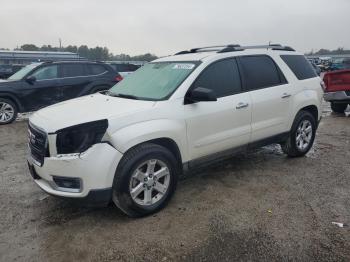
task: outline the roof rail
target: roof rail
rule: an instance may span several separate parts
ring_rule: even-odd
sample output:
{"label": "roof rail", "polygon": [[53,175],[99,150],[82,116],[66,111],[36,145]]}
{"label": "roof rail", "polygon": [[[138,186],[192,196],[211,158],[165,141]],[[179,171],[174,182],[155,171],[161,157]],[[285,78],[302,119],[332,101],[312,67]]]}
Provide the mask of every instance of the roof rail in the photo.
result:
{"label": "roof rail", "polygon": [[232,44],[228,44],[230,45],[224,45],[210,46],[197,48],[193,48],[189,50],[182,51],[175,54],[176,55],[186,54],[202,52],[220,51],[224,49],[229,47],[231,48],[240,47],[240,45]]}
{"label": "roof rail", "polygon": [[217,53],[221,53],[238,51],[242,51],[248,49],[269,49],[273,50],[290,51],[295,51],[294,49],[288,46],[283,46],[279,44],[260,45],[250,46],[243,46],[231,44],[227,45],[211,46],[206,47],[196,48],[191,49],[188,51],[182,51],[175,54],[176,55],[188,54],[193,53],[204,52],[208,52],[217,51]]}

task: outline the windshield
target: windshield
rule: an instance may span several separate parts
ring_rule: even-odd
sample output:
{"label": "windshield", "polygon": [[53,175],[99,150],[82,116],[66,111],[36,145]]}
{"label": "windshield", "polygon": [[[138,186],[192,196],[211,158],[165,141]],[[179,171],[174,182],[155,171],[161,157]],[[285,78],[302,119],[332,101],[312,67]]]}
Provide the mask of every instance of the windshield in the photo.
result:
{"label": "windshield", "polygon": [[110,94],[123,97],[133,97],[134,99],[149,100],[163,100],[170,96],[196,67],[199,62],[157,62],[151,63],[145,65],[114,86],[109,90]]}
{"label": "windshield", "polygon": [[20,80],[32,70],[41,64],[42,63],[35,63],[28,65],[24,67],[20,70],[8,78],[10,80]]}

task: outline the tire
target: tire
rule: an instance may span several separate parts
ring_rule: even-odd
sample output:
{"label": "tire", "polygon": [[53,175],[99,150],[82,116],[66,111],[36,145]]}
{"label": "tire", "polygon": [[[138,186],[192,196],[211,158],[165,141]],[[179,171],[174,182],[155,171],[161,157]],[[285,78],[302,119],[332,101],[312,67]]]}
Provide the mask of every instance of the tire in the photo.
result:
{"label": "tire", "polygon": [[[290,157],[300,157],[305,155],[311,148],[313,144],[315,137],[317,127],[316,120],[310,112],[306,111],[300,111],[296,116],[291,129],[290,134],[287,140],[283,143],[281,145],[283,152]],[[312,127],[310,132],[309,127]]]}
{"label": "tire", "polygon": [[331,108],[333,112],[340,113],[344,113],[344,112],[346,109],[348,105],[347,103],[337,103],[331,102]]}
{"label": "tire", "polygon": [[[142,217],[156,212],[165,207],[171,198],[176,188],[178,177],[180,173],[179,166],[175,157],[169,150],[164,147],[155,144],[145,143],[129,150],[124,156],[118,166],[113,183],[113,187],[112,200],[124,213],[131,217]],[[164,192],[158,191],[160,187]],[[158,173],[159,178],[156,177]]]}
{"label": "tire", "polygon": [[2,98],[0,98],[0,125],[10,124],[11,123],[17,118],[18,110],[18,109],[15,103],[8,99]]}

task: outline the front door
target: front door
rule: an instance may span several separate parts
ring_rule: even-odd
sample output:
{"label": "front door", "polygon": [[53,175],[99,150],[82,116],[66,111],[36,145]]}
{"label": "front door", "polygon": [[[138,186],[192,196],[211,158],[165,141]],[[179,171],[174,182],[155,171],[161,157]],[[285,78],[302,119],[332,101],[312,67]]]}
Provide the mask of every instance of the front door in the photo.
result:
{"label": "front door", "polygon": [[241,87],[241,83],[236,60],[232,58],[221,60],[210,65],[204,70],[194,83],[191,88],[203,87],[213,90],[217,97],[217,101],[209,102],[201,102],[185,105],[185,111],[187,130],[187,136],[189,148],[189,153],[191,160],[195,159],[229,149],[246,145],[249,143],[251,132],[251,101],[248,93],[242,93]]}
{"label": "front door", "polygon": [[23,93],[25,97],[23,100],[25,105],[25,108],[31,111],[37,110],[43,107],[54,104],[60,101],[62,96],[62,92],[60,79],[58,77],[58,65],[49,65],[47,66],[41,67],[32,73],[28,78],[33,77],[36,79],[31,82],[23,80]]}

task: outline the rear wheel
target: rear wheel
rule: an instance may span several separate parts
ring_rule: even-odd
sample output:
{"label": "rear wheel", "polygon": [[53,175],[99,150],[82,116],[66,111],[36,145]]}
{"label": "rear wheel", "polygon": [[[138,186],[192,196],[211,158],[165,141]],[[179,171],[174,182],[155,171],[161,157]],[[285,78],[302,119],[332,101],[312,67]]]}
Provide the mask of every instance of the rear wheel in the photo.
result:
{"label": "rear wheel", "polygon": [[3,125],[11,123],[16,119],[18,112],[17,106],[10,100],[4,98],[0,98],[0,125]]}
{"label": "rear wheel", "polygon": [[344,112],[346,109],[348,105],[347,103],[337,103],[331,102],[331,108],[333,112],[340,113],[344,113]]}
{"label": "rear wheel", "polygon": [[281,144],[283,152],[287,154],[288,156],[293,157],[300,157],[305,155],[311,148],[313,144],[315,138],[316,130],[316,120],[310,112],[304,111],[300,111],[297,115],[294,121],[288,138],[285,142]]}
{"label": "rear wheel", "polygon": [[113,201],[123,212],[132,217],[139,217],[148,215],[158,211],[166,205],[172,196],[176,187],[179,170],[177,161],[171,152],[165,148],[156,144],[146,143],[131,149],[123,158],[120,163],[116,173],[113,185]]}

